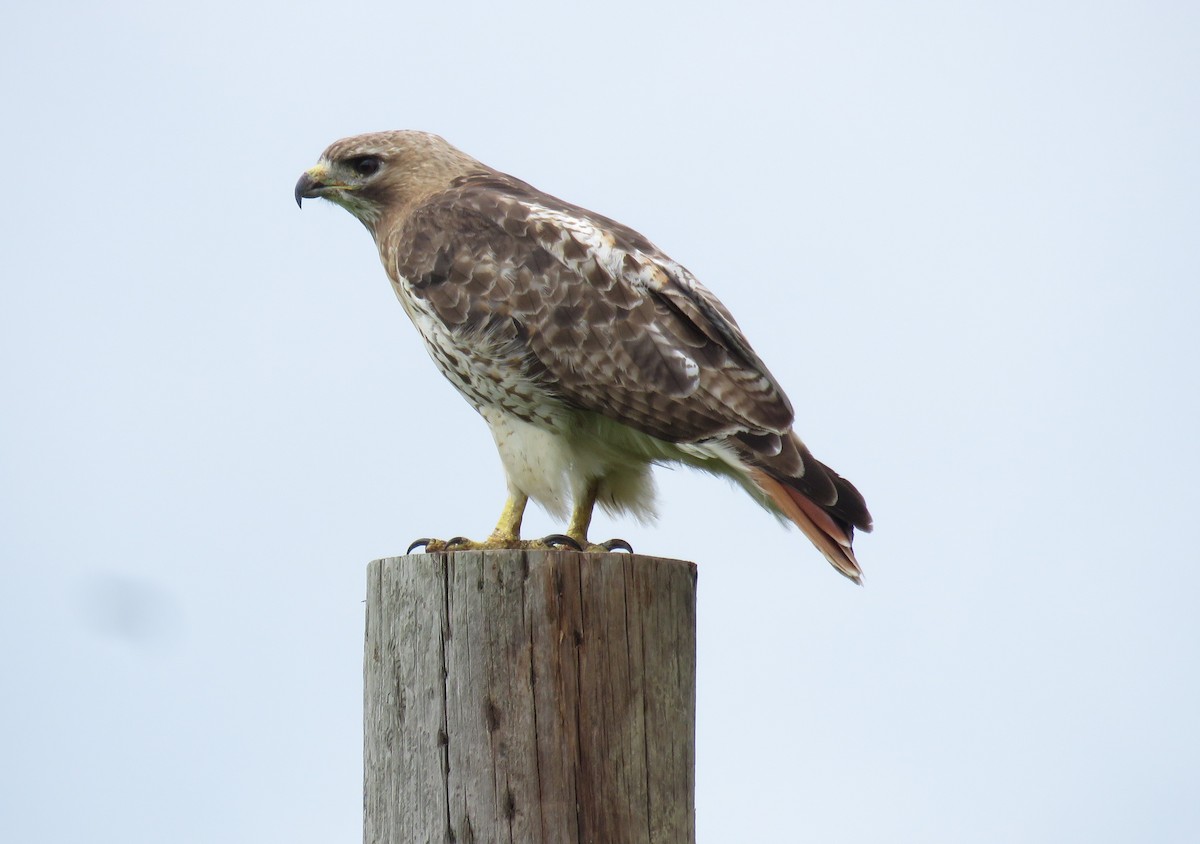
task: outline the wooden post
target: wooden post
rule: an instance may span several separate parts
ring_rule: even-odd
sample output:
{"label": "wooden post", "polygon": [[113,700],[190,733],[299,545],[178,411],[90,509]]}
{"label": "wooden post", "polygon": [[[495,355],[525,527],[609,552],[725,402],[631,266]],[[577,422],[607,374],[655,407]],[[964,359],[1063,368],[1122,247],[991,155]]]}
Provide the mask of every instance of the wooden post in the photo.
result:
{"label": "wooden post", "polygon": [[374,560],[369,566],[365,657],[364,832],[365,844],[492,844],[694,844],[695,566],[686,562],[624,554],[585,554],[567,551],[461,551]]}

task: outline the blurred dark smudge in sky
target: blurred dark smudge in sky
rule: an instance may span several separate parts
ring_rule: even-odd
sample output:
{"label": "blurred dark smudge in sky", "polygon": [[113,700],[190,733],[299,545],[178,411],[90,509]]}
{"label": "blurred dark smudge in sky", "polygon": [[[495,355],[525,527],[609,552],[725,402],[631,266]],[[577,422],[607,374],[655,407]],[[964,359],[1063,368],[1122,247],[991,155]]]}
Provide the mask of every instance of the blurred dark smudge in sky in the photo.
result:
{"label": "blurred dark smudge in sky", "polygon": [[167,591],[150,581],[139,578],[113,574],[97,574],[89,578],[82,586],[80,602],[83,620],[88,629],[98,636],[116,639],[133,644],[146,644],[173,639],[180,627],[181,613],[178,603]]}

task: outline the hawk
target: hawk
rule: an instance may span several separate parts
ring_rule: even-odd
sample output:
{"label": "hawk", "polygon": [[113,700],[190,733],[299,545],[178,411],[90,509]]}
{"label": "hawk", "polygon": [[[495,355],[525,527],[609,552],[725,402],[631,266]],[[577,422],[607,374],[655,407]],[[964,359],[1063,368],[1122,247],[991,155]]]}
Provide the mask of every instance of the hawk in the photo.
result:
{"label": "hawk", "polygon": [[[862,574],[852,550],[853,530],[871,530],[871,517],[856,487],[814,458],[792,429],[793,406],[724,305],[687,270],[630,227],[549,195],[472,158],[435,135],[417,131],[387,131],[346,138],[333,143],[295,185],[295,200],[322,197],[346,209],[371,232],[392,287],[439,369],[488,423],[507,477],[508,497],[495,530],[483,544],[451,539],[458,547],[526,547],[519,536],[524,509],[531,498],[559,519],[570,513],[566,536],[583,548],[598,550],[587,537],[595,503],[612,512],[654,517],[653,464],[683,464],[732,478],[768,510],[796,524],[839,572],[858,583]],[[603,547],[629,547],[617,539]]]}

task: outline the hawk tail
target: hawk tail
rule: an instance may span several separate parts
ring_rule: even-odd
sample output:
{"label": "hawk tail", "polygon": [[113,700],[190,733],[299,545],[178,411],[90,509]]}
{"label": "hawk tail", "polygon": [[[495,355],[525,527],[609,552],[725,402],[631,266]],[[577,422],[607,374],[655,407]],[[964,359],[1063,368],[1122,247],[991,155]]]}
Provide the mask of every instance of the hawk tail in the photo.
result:
{"label": "hawk tail", "polygon": [[750,479],[776,511],[795,524],[837,570],[852,581],[862,584],[862,573],[853,551],[854,528],[871,531],[872,521],[862,496],[852,484],[815,459],[794,433],[789,432],[777,441],[781,447],[774,455],[759,453],[745,463]]}
{"label": "hawk tail", "polygon": [[796,525],[838,571],[851,580],[862,585],[862,572],[853,552],[853,527],[841,523],[800,491],[769,475],[761,469],[755,469],[750,473],[753,480],[771,500],[783,515]]}

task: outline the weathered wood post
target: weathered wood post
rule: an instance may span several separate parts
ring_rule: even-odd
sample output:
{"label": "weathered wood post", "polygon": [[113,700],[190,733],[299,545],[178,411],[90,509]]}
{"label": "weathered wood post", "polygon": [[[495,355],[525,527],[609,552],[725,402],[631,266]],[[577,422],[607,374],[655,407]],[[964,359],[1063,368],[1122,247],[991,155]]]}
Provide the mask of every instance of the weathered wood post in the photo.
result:
{"label": "weathered wood post", "polygon": [[506,842],[525,844],[694,844],[695,566],[685,562],[626,554],[585,554],[567,551],[462,551],[379,559],[369,565],[365,665],[364,807],[366,844],[456,844]]}

